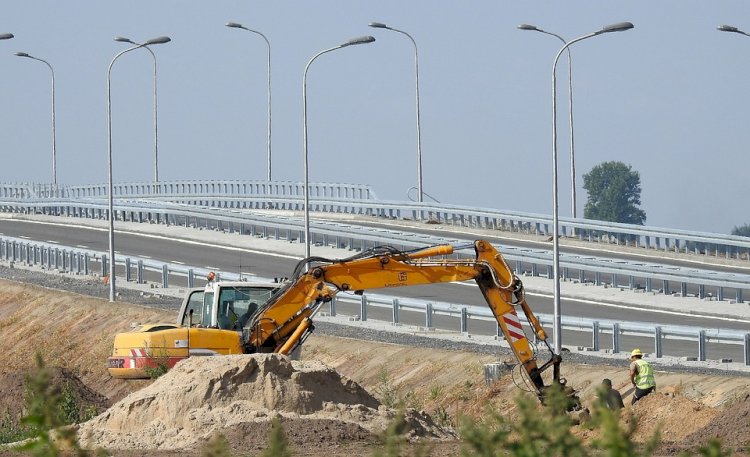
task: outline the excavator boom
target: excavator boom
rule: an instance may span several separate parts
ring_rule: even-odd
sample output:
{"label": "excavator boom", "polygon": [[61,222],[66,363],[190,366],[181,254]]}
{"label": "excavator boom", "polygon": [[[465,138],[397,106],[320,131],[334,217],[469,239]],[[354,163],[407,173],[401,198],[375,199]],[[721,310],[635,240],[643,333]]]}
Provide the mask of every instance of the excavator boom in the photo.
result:
{"label": "excavator boom", "polygon": [[282,288],[266,303],[246,330],[246,343],[251,349],[288,353],[301,343],[312,329],[312,318],[322,304],[330,300],[340,291],[359,293],[366,290],[474,280],[478,285],[506,340],[537,393],[542,396],[546,387],[541,373],[549,367],[554,367],[553,382],[564,383],[559,376],[560,356],[554,354],[540,369],[534,352],[524,332],[517,310],[521,310],[538,339],[548,345],[546,333],[526,302],[523,286],[495,247],[485,240],[477,240],[472,244],[477,256],[473,259],[457,259],[445,257],[455,252],[452,245],[442,245],[406,252],[387,247],[378,247],[346,259],[334,260],[312,257],[300,262],[290,283]]}

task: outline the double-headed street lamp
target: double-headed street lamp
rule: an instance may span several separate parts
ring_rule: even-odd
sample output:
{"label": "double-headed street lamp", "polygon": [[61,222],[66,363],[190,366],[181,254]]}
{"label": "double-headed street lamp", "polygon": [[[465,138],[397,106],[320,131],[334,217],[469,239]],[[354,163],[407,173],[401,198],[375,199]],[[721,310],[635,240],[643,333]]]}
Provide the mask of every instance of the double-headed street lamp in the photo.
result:
{"label": "double-headed street lamp", "polygon": [[421,139],[420,116],[419,81],[418,51],[416,42],[411,35],[404,31],[391,27],[379,22],[370,22],[369,26],[373,28],[377,28],[389,30],[400,33],[408,37],[411,41],[414,47],[415,67],[416,104],[417,145],[417,182],[418,202],[423,202],[423,189],[422,166]]}
{"label": "double-headed street lamp", "polygon": [[16,52],[15,55],[21,57],[27,58],[41,62],[47,65],[51,72],[52,90],[51,89],[52,105],[52,115],[51,119],[52,123],[52,182],[55,187],[57,185],[56,170],[56,139],[55,116],[55,79],[53,67],[46,60],[32,56],[24,52]]}
{"label": "double-headed street lamp", "polygon": [[573,44],[582,40],[607,33],[629,30],[635,26],[629,22],[622,22],[606,26],[595,32],[579,37],[568,42],[562,47],[555,57],[552,69],[552,155],[553,177],[553,279],[553,334],[554,350],[556,354],[560,355],[562,347],[561,327],[560,294],[559,251],[559,230],[558,197],[557,156],[557,139],[556,72],[556,66],[561,54]]}
{"label": "double-headed street lamp", "polygon": [[[569,48],[567,49],[568,65],[568,73],[569,119],[570,153],[571,187],[571,213],[574,220],[577,216],[576,189],[576,174],[575,163],[574,140],[573,113],[572,56]],[[558,38],[564,45],[568,42],[558,34],[541,29],[533,25],[525,24],[519,24],[518,29],[523,30],[534,31],[549,35]]]}
{"label": "double-headed street lamp", "polygon": [[271,143],[271,63],[271,53],[270,42],[264,34],[258,31],[246,27],[238,23],[232,22],[228,22],[224,25],[231,28],[235,28],[245,30],[256,34],[263,38],[267,46],[267,180],[272,181],[272,166]]}
{"label": "double-headed street lamp", "polygon": [[[154,182],[159,183],[158,152],[158,113],[157,90],[157,62],[155,54],[148,46],[147,43],[137,43],[127,38],[118,36],[114,38],[114,41],[128,43],[137,47],[135,48],[141,47],[147,50],[152,55],[153,61],[153,106],[154,114],[153,118],[154,128]],[[163,43],[171,41],[168,37],[161,37],[166,39]],[[153,44],[162,44],[162,42],[152,43]]]}
{"label": "double-headed street lamp", "polygon": [[363,36],[354,38],[336,46],[321,51],[313,56],[306,65],[304,70],[302,90],[303,96],[303,130],[304,152],[304,219],[305,241],[305,258],[309,258],[311,249],[310,230],[309,207],[309,179],[308,156],[307,121],[307,76],[308,70],[313,61],[320,56],[326,53],[352,45],[357,45],[370,43],[375,41],[375,38],[371,36]]}
{"label": "double-headed street lamp", "polygon": [[142,44],[138,44],[122,51],[115,55],[108,67],[107,80],[107,103],[108,135],[108,212],[109,226],[108,230],[109,248],[109,272],[108,276],[109,284],[109,301],[114,303],[115,297],[115,268],[114,245],[114,223],[113,202],[112,135],[111,108],[111,74],[112,68],[116,60],[125,53],[147,46],[157,44],[162,44],[171,41],[170,37],[163,36],[149,40]]}

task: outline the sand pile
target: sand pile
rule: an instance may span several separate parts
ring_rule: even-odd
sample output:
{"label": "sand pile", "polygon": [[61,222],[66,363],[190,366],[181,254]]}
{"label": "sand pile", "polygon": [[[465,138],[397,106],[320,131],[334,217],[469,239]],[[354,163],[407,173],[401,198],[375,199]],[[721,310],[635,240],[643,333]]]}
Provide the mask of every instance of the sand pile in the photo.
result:
{"label": "sand pile", "polygon": [[750,446],[750,395],[747,395],[726,407],[718,416],[701,429],[693,433],[686,438],[686,442],[705,444],[714,439],[719,439],[723,445],[729,448],[744,449]]}
{"label": "sand pile", "polygon": [[[710,423],[719,414],[718,410],[708,407],[699,402],[680,395],[675,395],[657,390],[656,393],[648,395],[637,402],[631,409],[638,422],[638,427],[634,436],[635,441],[646,442],[658,428],[663,442],[682,442],[689,435]],[[630,422],[626,416],[625,423]]]}
{"label": "sand pile", "polygon": [[[126,397],[98,416],[80,427],[79,436],[84,445],[109,449],[195,449],[216,433],[242,439],[249,444],[266,441],[269,422],[279,416],[288,434],[295,437],[295,430],[289,430],[289,426],[302,428],[308,440],[313,433],[318,440],[367,439],[385,429],[397,413],[383,406],[359,385],[319,362],[299,362],[274,354],[257,354],[215,357],[195,357],[182,362],[151,385]],[[413,437],[450,438],[452,433],[435,425],[427,414],[411,410],[405,415]]]}

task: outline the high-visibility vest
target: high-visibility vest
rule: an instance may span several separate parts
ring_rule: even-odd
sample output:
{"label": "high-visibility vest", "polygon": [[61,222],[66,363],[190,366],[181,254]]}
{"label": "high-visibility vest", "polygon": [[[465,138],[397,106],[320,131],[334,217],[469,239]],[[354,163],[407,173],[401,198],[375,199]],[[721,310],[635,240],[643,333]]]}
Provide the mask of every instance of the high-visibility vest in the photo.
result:
{"label": "high-visibility vest", "polygon": [[656,385],[654,375],[653,368],[651,364],[638,358],[635,362],[637,366],[638,371],[635,377],[635,383],[637,388],[642,389],[647,389]]}

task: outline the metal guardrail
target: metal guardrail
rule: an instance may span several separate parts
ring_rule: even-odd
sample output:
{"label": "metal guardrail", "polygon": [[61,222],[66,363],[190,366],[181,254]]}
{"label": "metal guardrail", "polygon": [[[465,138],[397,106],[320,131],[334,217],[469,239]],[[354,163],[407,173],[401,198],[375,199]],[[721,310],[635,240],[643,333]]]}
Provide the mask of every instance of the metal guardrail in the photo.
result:
{"label": "metal guardrail", "polygon": [[[620,353],[620,337],[624,335],[653,337],[656,358],[664,356],[663,342],[668,339],[678,339],[697,343],[697,360],[706,361],[707,343],[717,343],[744,346],[744,365],[750,365],[750,333],[721,329],[707,329],[683,326],[658,326],[652,323],[599,320],[562,316],[562,329],[592,333],[591,350],[600,351],[600,337],[605,334],[610,334],[612,339],[612,352]],[[86,275],[92,274],[96,269],[103,278],[108,270],[107,253],[85,249],[62,246],[50,243],[36,242],[10,237],[0,237],[0,261],[23,263],[29,265],[41,266],[49,271],[56,270]],[[458,332],[469,334],[471,320],[497,322],[491,310],[483,307],[372,294],[357,296],[341,292],[330,305],[330,315],[336,315],[336,304],[341,301],[360,304],[359,320],[368,321],[368,306],[391,309],[392,324],[401,324],[401,312],[415,312],[424,314],[424,328],[434,328],[433,319],[435,315],[453,317],[458,320]],[[161,276],[160,286],[165,288],[170,286],[170,275],[186,279],[187,287],[195,287],[196,278],[204,278],[210,273],[208,269],[130,256],[120,255],[115,259],[120,267],[120,277],[144,285],[147,270]],[[220,280],[247,280],[248,277],[228,272],[215,272]],[[537,314],[540,324],[549,326],[553,324],[553,316],[545,314]],[[500,329],[496,326],[496,336],[501,337]],[[258,281],[264,278],[252,277]]]}
{"label": "metal guardrail", "polygon": [[[735,345],[742,345],[744,350],[744,364],[750,366],[750,333],[746,332],[722,329],[707,329],[690,326],[661,326],[651,323],[617,321],[561,316],[562,329],[591,333],[591,351],[601,351],[601,335],[609,334],[612,340],[611,353],[621,353],[620,337],[625,336],[653,337],[655,357],[660,358],[664,355],[664,340],[681,340],[697,343],[697,360],[703,361],[707,360],[707,343],[713,343]],[[343,301],[360,304],[359,320],[368,321],[367,306],[391,309],[391,324],[401,324],[401,311],[410,311],[424,314],[424,327],[428,329],[433,328],[433,316],[439,315],[457,318],[457,331],[468,335],[470,328],[470,320],[497,322],[490,309],[482,307],[372,294],[357,296],[345,293],[339,293],[331,305],[331,315],[336,315],[336,302]],[[540,323],[549,327],[553,325],[553,316],[546,314],[535,314]],[[501,329],[497,325],[495,336],[502,339]]]}
{"label": "metal guardrail", "polygon": [[[597,285],[608,283],[615,287],[644,290],[648,292],[658,290],[665,294],[671,294],[673,284],[682,296],[688,296],[688,287],[694,287],[696,296],[704,298],[711,294],[705,288],[714,287],[718,300],[724,300],[728,291],[734,291],[734,300],[743,302],[743,290],[750,289],[750,275],[719,272],[697,268],[671,267],[654,263],[612,260],[608,258],[562,253],[560,259],[563,278],[584,281],[593,276],[593,283]],[[300,218],[269,215],[235,209],[211,208],[157,201],[133,201],[118,199],[115,206],[115,220],[164,223],[174,225],[201,226],[291,241],[303,241],[304,225]],[[311,238],[313,243],[364,250],[369,246],[387,244],[409,249],[437,244],[466,244],[469,239],[453,239],[417,233],[366,227],[318,220],[311,223]],[[108,212],[107,203],[100,199],[74,199],[29,198],[22,201],[0,200],[0,210],[30,213],[45,212],[67,216],[106,219]],[[552,255],[550,251],[501,246],[504,257],[515,264],[515,271],[552,277]],[[467,251],[463,255],[474,256]],[[620,282],[627,277],[627,283]]]}
{"label": "metal guardrail", "polygon": [[[386,218],[427,220],[438,223],[549,235],[553,220],[548,215],[426,202],[414,202],[378,200],[370,187],[365,185],[330,183],[311,183],[310,188],[311,210],[363,214]],[[216,181],[194,180],[151,183],[124,183],[114,185],[114,198],[155,199],[209,207],[247,209],[257,208],[302,209],[303,183],[297,182],[253,181]],[[750,259],[750,240],[746,237],[654,227],[560,217],[561,234],[593,242],[622,244],[651,249],[736,258]],[[54,186],[47,184],[0,184],[0,199],[12,199],[18,201],[31,198],[106,198],[106,185]]]}
{"label": "metal guardrail", "polygon": [[[203,180],[182,180],[141,183],[136,182],[124,183],[113,183],[113,198],[141,198],[191,195],[196,199],[221,197],[230,198],[254,197],[258,198],[288,196],[302,197],[304,193],[304,183],[288,181]],[[32,183],[22,183],[14,184],[0,183],[0,198],[106,198],[109,184],[78,185],[72,186]],[[311,197],[352,199],[359,200],[376,199],[375,193],[369,185],[338,183],[309,183]]]}

